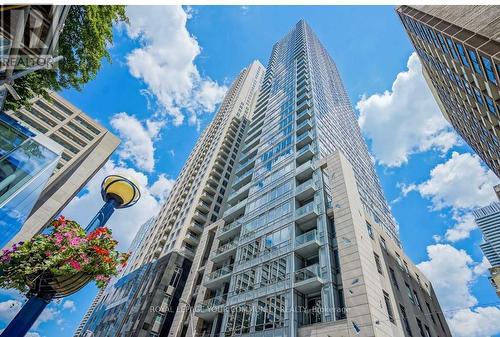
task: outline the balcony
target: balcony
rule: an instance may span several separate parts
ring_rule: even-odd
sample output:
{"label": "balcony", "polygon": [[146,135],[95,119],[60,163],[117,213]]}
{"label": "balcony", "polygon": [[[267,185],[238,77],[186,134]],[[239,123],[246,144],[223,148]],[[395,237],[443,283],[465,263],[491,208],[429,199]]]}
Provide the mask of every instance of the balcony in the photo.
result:
{"label": "balcony", "polygon": [[255,170],[251,169],[243,175],[237,178],[233,183],[233,188],[236,189],[237,189],[243,186],[251,181],[251,178],[254,171]]}
{"label": "balcony", "polygon": [[298,113],[304,110],[309,109],[312,107],[312,101],[310,100],[305,100],[298,104],[297,106],[297,110],[296,108],[297,113]]}
{"label": "balcony", "polygon": [[208,299],[196,305],[195,310],[195,315],[205,320],[211,321],[215,318],[218,313],[223,313],[224,309],[224,305],[226,304],[227,298],[227,294],[222,295]]}
{"label": "balcony", "polygon": [[205,287],[209,288],[210,289],[216,289],[221,287],[225,282],[229,282],[230,280],[233,269],[233,265],[228,265],[230,266],[225,266],[218,269],[207,275],[204,283]]}
{"label": "balcony", "polygon": [[296,142],[297,148],[300,148],[307,144],[311,143],[313,139],[313,137],[312,132],[308,131],[305,133],[304,133],[298,137],[297,136]]}
{"label": "balcony", "polygon": [[317,230],[315,229],[296,237],[295,242],[295,252],[304,257],[308,257],[316,254],[320,246],[319,236]]}
{"label": "balcony", "polygon": [[200,223],[205,223],[207,219],[207,213],[203,213],[198,210],[196,210],[193,215],[192,219]]}
{"label": "balcony", "polygon": [[306,222],[313,219],[319,215],[318,209],[314,202],[311,202],[295,210],[295,222],[299,224],[302,223]]}
{"label": "balcony", "polygon": [[244,214],[246,203],[246,199],[244,199],[240,201],[235,205],[226,210],[223,215],[224,219],[229,222],[238,217]]}
{"label": "balcony", "polygon": [[194,232],[195,233],[201,234],[203,231],[204,230],[203,225],[200,224],[193,221],[193,223],[192,221],[188,227],[188,229]]}
{"label": "balcony", "polygon": [[296,172],[295,174],[298,179],[305,179],[306,177],[310,177],[314,171],[314,167],[312,161],[307,161],[309,162],[306,162],[296,168]]}
{"label": "balcony", "polygon": [[255,164],[255,157],[248,157],[242,164],[241,161],[237,170],[236,175],[240,176],[244,173],[253,168]]}
{"label": "balcony", "polygon": [[220,228],[218,233],[216,237],[220,240],[226,240],[239,234],[241,229],[241,222],[238,220],[232,222],[227,224]]}
{"label": "balcony", "polygon": [[206,191],[205,191],[201,194],[200,199],[208,203],[210,203],[212,202],[215,195]]}
{"label": "balcony", "polygon": [[183,239],[183,241],[184,241],[190,244],[190,245],[197,246],[199,242],[199,238],[200,239],[198,235],[195,235],[195,234],[188,231]]}
{"label": "balcony", "polygon": [[296,187],[295,192],[296,199],[300,201],[306,200],[312,197],[316,191],[317,189],[317,184],[312,178],[304,182]]}
{"label": "balcony", "polygon": [[235,254],[238,244],[237,240],[233,241],[231,241],[219,247],[215,252],[213,258],[212,256],[212,260],[214,263],[218,263],[228,258],[234,254]]}
{"label": "balcony", "polygon": [[312,129],[312,124],[310,120],[305,120],[299,123],[298,123],[296,131],[297,135],[299,135],[306,131],[308,131]]}
{"label": "balcony", "polygon": [[307,145],[296,152],[296,159],[297,163],[302,163],[309,160],[313,158],[314,154],[314,150],[312,146],[313,145]]}
{"label": "balcony", "polygon": [[307,92],[302,93],[301,95],[297,97],[297,105],[300,105],[304,100],[308,100],[311,99],[311,93],[306,91]]}
{"label": "balcony", "polygon": [[210,212],[209,211],[211,206],[212,205],[202,200],[201,199],[196,207],[196,209],[204,213]]}
{"label": "balcony", "polygon": [[232,190],[232,192],[229,196],[227,200],[227,204],[233,205],[237,202],[238,202],[248,197],[249,191],[252,184],[251,185],[251,182],[245,185],[237,190]]}
{"label": "balcony", "polygon": [[295,289],[305,294],[320,290],[325,282],[321,278],[319,265],[316,264],[311,266],[306,267],[295,272],[294,277],[295,285]]}
{"label": "balcony", "polygon": [[304,120],[312,118],[313,113],[311,109],[308,109],[303,111],[299,113],[298,112],[296,119],[297,123],[303,122]]}
{"label": "balcony", "polygon": [[257,145],[258,145],[260,138],[256,138],[251,141],[245,144],[242,149],[242,152],[245,153],[252,149],[253,148]]}

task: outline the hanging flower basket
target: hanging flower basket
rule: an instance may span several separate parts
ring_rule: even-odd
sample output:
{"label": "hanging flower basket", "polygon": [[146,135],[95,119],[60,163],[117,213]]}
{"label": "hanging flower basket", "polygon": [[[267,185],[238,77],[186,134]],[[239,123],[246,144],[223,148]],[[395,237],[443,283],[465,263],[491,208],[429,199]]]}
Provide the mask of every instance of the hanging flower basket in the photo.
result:
{"label": "hanging flower basket", "polygon": [[99,288],[104,287],[109,279],[118,273],[126,264],[129,254],[119,252],[115,250],[117,243],[111,236],[111,231],[105,227],[99,228],[88,234],[74,221],[67,220],[62,216],[52,222],[52,232],[48,234],[39,234],[33,237],[30,241],[13,245],[11,249],[5,249],[0,256],[0,288],[13,288],[22,292],[55,298],[67,296],[79,290],[93,279]]}

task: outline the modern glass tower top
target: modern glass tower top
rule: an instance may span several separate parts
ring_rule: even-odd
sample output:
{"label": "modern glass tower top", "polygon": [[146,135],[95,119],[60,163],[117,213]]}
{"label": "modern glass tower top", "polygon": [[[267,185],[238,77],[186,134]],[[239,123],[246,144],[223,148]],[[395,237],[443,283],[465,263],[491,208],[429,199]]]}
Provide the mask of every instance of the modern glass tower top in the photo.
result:
{"label": "modern glass tower top", "polygon": [[[268,110],[286,107],[292,110],[295,98],[298,112],[310,113],[315,121],[315,127],[304,125],[312,121],[297,126],[300,132],[304,127],[311,128],[311,136],[314,140],[313,145],[319,159],[332,153],[337,149],[341,151],[352,164],[364,206],[372,215],[395,240],[399,241],[397,226],[392,216],[384,196],[370,156],[362,135],[349,99],[334,62],[312,30],[304,20],[297,22],[297,26],[274,46],[272,54],[266,75],[268,90],[273,99],[269,102]],[[270,134],[269,139],[277,139]]]}

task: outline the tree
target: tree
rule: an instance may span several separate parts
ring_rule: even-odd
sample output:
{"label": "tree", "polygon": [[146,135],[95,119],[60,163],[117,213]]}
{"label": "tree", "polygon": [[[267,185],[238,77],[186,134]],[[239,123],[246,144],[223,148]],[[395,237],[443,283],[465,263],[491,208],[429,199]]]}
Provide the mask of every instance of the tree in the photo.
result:
{"label": "tree", "polygon": [[111,62],[111,58],[107,48],[113,41],[113,23],[128,22],[125,12],[125,6],[119,5],[109,5],[103,6],[95,5],[79,6],[73,5],[70,9],[58,42],[58,54],[65,58],[55,69],[37,71],[15,81],[13,86],[22,98],[18,101],[9,96],[5,103],[5,110],[16,110],[23,106],[29,106],[29,101],[33,98],[40,95],[48,99],[48,90],[58,91],[67,88],[81,89],[84,84],[95,78],[101,66],[102,59],[104,58]]}

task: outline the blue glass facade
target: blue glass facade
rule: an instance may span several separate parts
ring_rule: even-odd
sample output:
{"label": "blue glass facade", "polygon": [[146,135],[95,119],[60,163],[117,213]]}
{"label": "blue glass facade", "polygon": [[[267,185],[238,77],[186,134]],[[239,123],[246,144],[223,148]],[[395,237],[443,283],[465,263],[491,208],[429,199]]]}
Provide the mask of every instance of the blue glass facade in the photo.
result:
{"label": "blue glass facade", "polygon": [[219,245],[211,259],[215,268],[206,278],[204,285],[210,292],[211,297],[197,308],[198,316],[209,321],[211,309],[224,307],[224,317],[217,316],[212,324],[212,332],[220,325],[222,336],[233,336],[242,334],[284,336],[294,336],[297,328],[314,323],[329,322],[344,318],[343,307],[343,296],[338,273],[339,266],[333,222],[327,215],[327,209],[332,207],[327,173],[316,164],[339,149],[349,159],[354,169],[363,205],[389,236],[398,242],[397,231],[347,95],[333,61],[305,21],[300,21],[292,31],[274,45],[252,120],[248,128],[224,218],[225,224],[219,237]]}
{"label": "blue glass facade", "polygon": [[2,235],[0,239],[0,247],[4,247],[21,228],[23,224],[48,181],[58,162],[61,149],[46,137],[35,134],[4,114],[0,114],[0,231]]}

